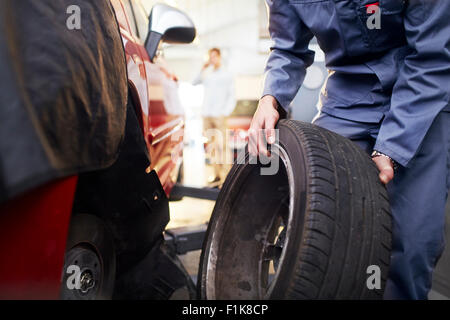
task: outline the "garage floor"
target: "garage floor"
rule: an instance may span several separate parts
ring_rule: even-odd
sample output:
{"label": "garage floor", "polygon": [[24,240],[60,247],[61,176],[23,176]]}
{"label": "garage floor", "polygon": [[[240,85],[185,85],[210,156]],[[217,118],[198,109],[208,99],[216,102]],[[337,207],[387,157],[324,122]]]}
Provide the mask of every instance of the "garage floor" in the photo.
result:
{"label": "garage floor", "polygon": [[[169,224],[169,228],[173,228],[185,226],[199,225],[208,222],[214,206],[214,201],[194,199],[185,197],[182,201],[174,202],[170,202],[171,220]],[[198,251],[193,251],[179,257],[188,272],[196,283],[201,250]]]}

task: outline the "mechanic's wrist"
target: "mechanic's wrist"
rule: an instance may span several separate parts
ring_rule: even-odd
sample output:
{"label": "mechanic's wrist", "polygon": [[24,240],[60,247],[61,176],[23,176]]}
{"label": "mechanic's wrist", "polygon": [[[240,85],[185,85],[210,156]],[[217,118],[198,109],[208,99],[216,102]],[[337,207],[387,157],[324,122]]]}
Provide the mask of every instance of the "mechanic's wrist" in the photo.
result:
{"label": "mechanic's wrist", "polygon": [[274,96],[270,95],[264,95],[260,100],[261,103],[266,103],[272,106],[275,110],[279,110],[279,104],[277,100]]}
{"label": "mechanic's wrist", "polygon": [[383,153],[376,150],[373,150],[371,157],[372,159],[378,157],[384,157],[390,160],[393,166],[394,170],[397,170],[398,168],[398,163],[392,158],[388,155]]}

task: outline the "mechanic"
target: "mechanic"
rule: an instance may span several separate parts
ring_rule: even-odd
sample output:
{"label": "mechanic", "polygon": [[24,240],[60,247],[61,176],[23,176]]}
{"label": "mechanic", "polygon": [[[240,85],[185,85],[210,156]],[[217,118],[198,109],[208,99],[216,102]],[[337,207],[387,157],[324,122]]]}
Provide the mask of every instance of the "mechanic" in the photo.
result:
{"label": "mechanic", "polygon": [[[274,143],[275,137],[274,127],[297,93],[304,79],[306,70],[314,61],[314,53],[307,48],[314,35],[325,54],[329,76],[320,96],[319,115],[314,119],[315,124],[347,137],[369,152],[380,171],[380,180],[387,185],[393,216],[393,247],[390,271],[385,290],[384,299],[427,299],[432,282],[432,272],[444,248],[445,207],[450,181],[450,108],[449,104],[450,76],[450,1],[445,0],[328,0],[266,0],[270,11],[269,29],[274,45],[267,63],[264,93],[251,124],[249,150],[252,155],[268,152],[265,142]],[[374,28],[372,14],[380,14],[380,26]]]}

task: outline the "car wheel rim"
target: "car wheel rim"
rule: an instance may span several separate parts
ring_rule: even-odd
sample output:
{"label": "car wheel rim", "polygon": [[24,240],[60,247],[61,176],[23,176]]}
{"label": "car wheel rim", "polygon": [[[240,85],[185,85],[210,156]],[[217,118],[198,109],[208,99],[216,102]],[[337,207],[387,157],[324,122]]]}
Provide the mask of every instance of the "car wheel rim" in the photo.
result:
{"label": "car wheel rim", "polygon": [[[245,165],[244,172],[239,175],[243,186],[239,195],[230,196],[229,205],[232,207],[235,202],[245,203],[249,208],[241,208],[240,214],[254,209],[255,213],[251,218],[243,218],[242,222],[238,221],[241,217],[231,208],[223,212],[218,216],[216,226],[213,230],[205,267],[204,286],[207,299],[269,299],[272,295],[282,268],[291,230],[291,222],[293,218],[295,189],[293,169],[288,155],[282,145],[274,144],[271,149],[272,157],[280,158],[280,169],[273,181],[277,192],[278,207],[263,208],[259,203],[257,210],[242,199],[243,194],[257,194],[259,190],[259,181],[270,181],[271,178],[257,177],[255,171],[259,172],[260,166]],[[234,273],[240,274],[244,277],[250,273],[255,275],[241,281],[225,280]],[[232,250],[227,244],[230,237],[235,237],[235,245]],[[250,238],[240,241],[247,233]],[[258,199],[265,199],[264,192]],[[246,181],[253,179],[253,183]],[[247,222],[248,226],[241,226]],[[257,231],[251,229],[256,227]]]}
{"label": "car wheel rim", "polygon": [[271,296],[280,273],[280,266],[283,262],[285,257],[285,252],[284,248],[287,246],[287,242],[289,238],[291,221],[293,216],[294,198],[294,175],[291,162],[285,149],[278,144],[274,144],[271,149],[272,157],[275,156],[282,160],[288,180],[289,192],[283,200],[285,206],[287,206],[287,210],[280,210],[273,217],[267,238],[266,238],[260,260],[260,296],[268,300]]}

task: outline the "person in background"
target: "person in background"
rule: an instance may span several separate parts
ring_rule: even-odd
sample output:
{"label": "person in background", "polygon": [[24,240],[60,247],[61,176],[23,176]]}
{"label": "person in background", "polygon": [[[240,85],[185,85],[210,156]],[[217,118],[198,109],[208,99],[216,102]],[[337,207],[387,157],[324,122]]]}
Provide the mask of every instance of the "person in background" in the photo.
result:
{"label": "person in background", "polygon": [[236,105],[235,96],[235,88],[232,74],[225,69],[222,63],[222,58],[220,49],[216,48],[209,49],[209,59],[204,65],[200,73],[196,78],[193,83],[195,85],[203,84],[205,91],[203,105],[203,110],[204,136],[208,137],[209,141],[207,151],[207,155],[214,170],[213,176],[209,177],[208,183],[213,186],[220,185],[224,180],[229,170],[231,162],[227,149],[226,122],[226,117],[232,113]]}

